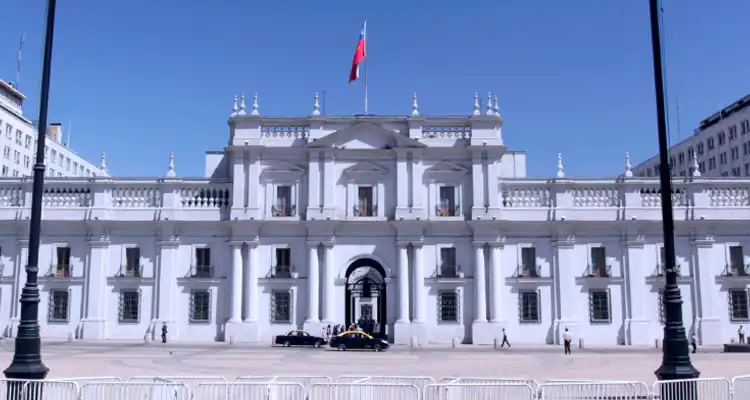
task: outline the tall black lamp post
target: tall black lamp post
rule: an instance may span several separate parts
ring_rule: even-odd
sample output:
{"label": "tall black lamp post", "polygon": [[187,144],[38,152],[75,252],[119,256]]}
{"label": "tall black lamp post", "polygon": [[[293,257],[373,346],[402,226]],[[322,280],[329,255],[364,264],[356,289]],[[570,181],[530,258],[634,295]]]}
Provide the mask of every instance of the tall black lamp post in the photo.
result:
{"label": "tall black lamp post", "polygon": [[[660,166],[659,170],[661,193],[661,207],[663,223],[666,270],[666,283],[663,300],[665,311],[665,322],[663,344],[663,356],[662,365],[654,372],[659,380],[673,380],[697,378],[700,374],[691,363],[689,353],[689,346],[683,321],[682,310],[682,300],[680,290],[677,284],[677,275],[675,268],[674,219],[673,220],[671,173],[667,132],[661,40],[659,17],[661,8],[659,0],[650,0],[650,17],[653,55],[654,76],[657,111]],[[691,389],[681,389],[680,392],[685,394],[694,393]]]}
{"label": "tall black lamp post", "polygon": [[[27,278],[20,297],[21,309],[20,321],[16,338],[14,356],[11,364],[4,372],[7,378],[25,380],[44,379],[49,370],[43,363],[41,357],[41,348],[40,331],[38,319],[39,290],[37,285],[42,209],[45,163],[45,157],[44,153],[48,111],[48,104],[54,31],[56,0],[48,0],[46,22],[45,44],[44,49],[38,127],[38,136],[36,152],[36,159],[33,169],[33,186],[30,225],[28,260],[26,271]],[[10,395],[18,392],[18,388],[14,387],[9,390]]]}

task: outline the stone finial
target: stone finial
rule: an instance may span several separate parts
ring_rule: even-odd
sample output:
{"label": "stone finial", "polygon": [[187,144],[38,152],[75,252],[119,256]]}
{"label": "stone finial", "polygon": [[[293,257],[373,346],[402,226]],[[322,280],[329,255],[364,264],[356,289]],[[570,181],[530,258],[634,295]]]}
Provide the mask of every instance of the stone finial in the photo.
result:
{"label": "stone finial", "polygon": [[319,94],[316,92],[314,95],[314,101],[312,115],[314,116],[318,116],[322,113],[320,111],[319,98]]}
{"label": "stone finial", "polygon": [[480,115],[480,111],[479,96],[477,92],[474,93],[473,104],[473,108],[472,115]]}
{"label": "stone finial", "polygon": [[629,152],[625,152],[625,171],[624,176],[628,178],[633,177],[633,174],[631,168],[631,162]]}
{"label": "stone finial", "polygon": [[238,113],[239,108],[238,105],[238,99],[237,95],[234,95],[233,98],[233,102],[231,116],[232,117],[236,116]]}
{"label": "stone finial", "polygon": [[239,110],[237,115],[246,115],[246,111],[245,94],[243,93],[241,93],[240,100]]}
{"label": "stone finial", "polygon": [[417,93],[413,93],[412,100],[412,111],[411,115],[414,116],[419,116],[418,104],[417,97]]}
{"label": "stone finial", "polygon": [[700,177],[702,176],[696,156],[692,156],[692,177]]}
{"label": "stone finial", "polygon": [[499,110],[499,105],[498,96],[496,95],[494,95],[493,111],[496,116],[498,116],[500,115]]}
{"label": "stone finial", "polygon": [[260,115],[259,114],[258,95],[256,92],[253,96],[253,100],[252,107],[251,115],[256,116]]}
{"label": "stone finial", "polygon": [[563,165],[562,160],[562,154],[558,152],[557,159],[557,177],[559,178],[563,178],[565,177]]}
{"label": "stone finial", "polygon": [[107,171],[107,164],[106,159],[106,155],[103,151],[103,153],[101,153],[101,159],[99,168],[103,171]]}
{"label": "stone finial", "polygon": [[488,93],[488,95],[486,107],[486,115],[489,116],[493,115],[492,93]]}
{"label": "stone finial", "polygon": [[176,177],[175,172],[174,153],[170,152],[169,158],[168,171],[166,175],[168,177]]}

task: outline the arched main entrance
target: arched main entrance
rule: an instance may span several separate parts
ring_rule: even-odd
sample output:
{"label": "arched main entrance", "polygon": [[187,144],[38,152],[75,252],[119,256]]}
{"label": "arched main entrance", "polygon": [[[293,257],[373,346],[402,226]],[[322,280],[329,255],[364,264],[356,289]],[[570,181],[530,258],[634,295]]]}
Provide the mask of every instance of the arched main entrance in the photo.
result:
{"label": "arched main entrance", "polygon": [[364,330],[378,337],[386,337],[387,313],[385,270],[381,264],[374,260],[367,258],[355,260],[347,269],[346,274],[345,307],[346,323],[347,327],[354,323],[359,323]]}

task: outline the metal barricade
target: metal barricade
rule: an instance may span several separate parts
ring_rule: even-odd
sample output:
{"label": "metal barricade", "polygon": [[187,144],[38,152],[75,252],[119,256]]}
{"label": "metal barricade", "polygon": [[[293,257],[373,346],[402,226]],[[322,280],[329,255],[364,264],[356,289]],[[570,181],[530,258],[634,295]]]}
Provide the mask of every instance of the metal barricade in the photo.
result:
{"label": "metal barricade", "polygon": [[[732,385],[729,379],[723,378],[699,378],[697,379],[676,380],[664,381],[658,381],[653,384],[652,396],[661,400],[693,400],[708,399],[715,400],[732,399]],[[743,399],[735,395],[734,399]]]}
{"label": "metal barricade", "polygon": [[309,395],[308,400],[420,400],[420,392],[417,386],[406,384],[389,384],[367,383],[329,383],[327,384],[314,384],[311,389]]}
{"label": "metal barricade", "polygon": [[636,396],[640,399],[650,399],[651,393],[651,388],[646,383],[638,381],[629,381],[607,380],[572,380],[555,379],[543,382],[546,384],[554,384],[577,383],[602,384],[603,383],[615,383],[622,384],[622,383],[635,385],[636,392]]}
{"label": "metal barricade", "polygon": [[164,382],[120,382],[118,383],[86,383],[81,386],[81,400],[127,400],[138,399],[161,400],[190,400],[191,396],[189,388],[185,385],[180,383]]}
{"label": "metal barricade", "polygon": [[276,382],[284,382],[299,383],[308,388],[315,383],[332,383],[331,378],[327,376],[305,375],[275,375],[273,376],[240,376],[235,379],[235,382],[240,383],[253,383]]}
{"label": "metal barricade", "polygon": [[100,383],[113,382],[111,383],[123,382],[122,378],[114,376],[102,376],[100,377],[89,377],[67,378],[63,378],[55,379],[59,381],[74,382],[80,385],[84,383],[90,383],[88,382],[96,383],[96,382]]}
{"label": "metal barricade", "polygon": [[531,386],[536,391],[539,385],[536,381],[530,379],[518,378],[513,378],[477,377],[447,377],[442,379],[440,383],[454,383],[477,384],[522,384]]}
{"label": "metal barricade", "polygon": [[741,376],[733,377],[731,381],[731,386],[734,399],[750,399],[750,375],[743,375]]}
{"label": "metal barricade", "polygon": [[296,383],[283,383],[279,382],[265,383],[231,382],[233,383],[210,383],[197,385],[193,393],[194,399],[207,400],[305,400],[307,397],[307,390],[302,384]]}
{"label": "metal barricade", "polygon": [[365,383],[388,384],[401,384],[414,385],[422,392],[427,385],[436,384],[435,380],[431,377],[423,376],[374,376],[342,375],[337,378],[337,382],[346,383]]}
{"label": "metal barricade", "polygon": [[27,381],[22,385],[20,396],[17,394],[13,395],[13,392],[17,393],[18,386],[12,385],[3,385],[12,387],[11,392],[5,397],[6,399],[41,400],[77,400],[79,396],[80,390],[79,385],[74,382],[51,380],[37,380],[33,381]]}
{"label": "metal barricade", "polygon": [[[539,398],[542,400],[559,400],[582,399],[620,399],[625,400],[630,399],[634,400],[639,398],[639,390],[636,383],[632,382],[616,381],[599,381],[577,382],[573,381],[563,382],[546,382],[538,386]],[[648,398],[648,392],[644,395]]]}
{"label": "metal barricade", "polygon": [[536,391],[533,387],[527,384],[519,383],[489,383],[485,384],[463,383],[441,383],[439,384],[427,385],[424,390],[423,400],[530,400],[534,400]]}
{"label": "metal barricade", "polygon": [[227,383],[227,381],[224,377],[218,376],[160,376],[158,377],[154,376],[135,376],[128,379],[127,382],[132,383],[137,383],[144,382],[142,383],[157,382],[167,382],[185,384],[191,392],[191,394],[197,385],[207,383]]}

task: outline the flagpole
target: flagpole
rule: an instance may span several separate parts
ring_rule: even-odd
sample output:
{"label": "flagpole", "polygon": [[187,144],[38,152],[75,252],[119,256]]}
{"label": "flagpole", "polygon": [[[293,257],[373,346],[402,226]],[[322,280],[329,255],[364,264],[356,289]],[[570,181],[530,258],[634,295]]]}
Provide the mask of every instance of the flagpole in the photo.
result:
{"label": "flagpole", "polygon": [[364,114],[367,115],[368,113],[368,70],[367,65],[368,61],[367,50],[367,42],[366,23],[365,19],[364,28],[364,36],[365,40],[364,45],[365,46],[364,53],[365,54],[364,61]]}

